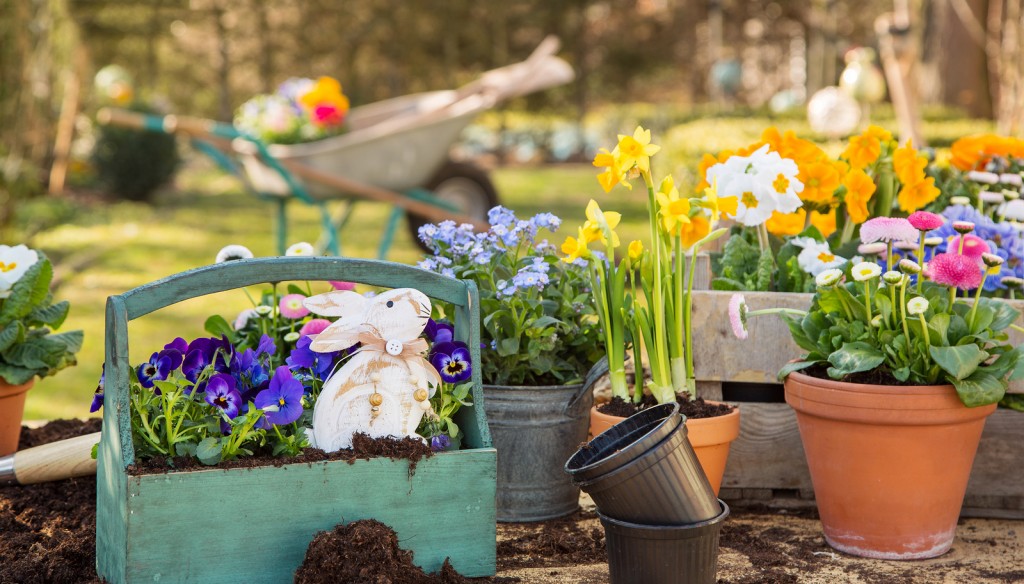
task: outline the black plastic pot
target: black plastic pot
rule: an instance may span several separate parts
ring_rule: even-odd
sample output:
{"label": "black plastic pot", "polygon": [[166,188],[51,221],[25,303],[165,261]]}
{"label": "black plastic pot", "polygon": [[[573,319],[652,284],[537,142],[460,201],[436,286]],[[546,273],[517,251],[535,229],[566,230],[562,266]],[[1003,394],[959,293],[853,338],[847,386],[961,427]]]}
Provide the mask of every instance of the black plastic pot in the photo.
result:
{"label": "black plastic pot", "polygon": [[589,494],[602,514],[623,521],[651,525],[684,525],[712,519],[720,513],[717,499],[687,437],[685,420],[663,440],[628,463],[608,473],[577,483],[581,489]]}
{"label": "black plastic pot", "polygon": [[610,518],[599,512],[599,517],[605,530],[611,584],[713,584],[716,580],[716,573],[720,530],[730,511],[727,505],[719,500],[719,513],[711,519],[686,525],[642,525]]}
{"label": "black plastic pot", "polygon": [[577,482],[594,479],[629,463],[667,438],[682,422],[678,403],[673,402],[659,405],[639,412],[617,424],[582,447],[565,463],[564,470]]}

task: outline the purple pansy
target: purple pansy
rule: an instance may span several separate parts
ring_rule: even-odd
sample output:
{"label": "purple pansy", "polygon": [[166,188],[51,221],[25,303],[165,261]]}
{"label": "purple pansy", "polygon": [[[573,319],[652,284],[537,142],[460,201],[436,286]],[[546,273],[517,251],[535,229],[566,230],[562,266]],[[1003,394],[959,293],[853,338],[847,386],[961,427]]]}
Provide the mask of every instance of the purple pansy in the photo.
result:
{"label": "purple pansy", "polygon": [[342,352],[322,353],[312,351],[309,347],[314,337],[308,335],[304,335],[296,342],[296,346],[291,352],[285,362],[293,372],[304,371],[312,371],[321,381],[331,371],[337,357]]}
{"label": "purple pansy", "polygon": [[443,381],[450,383],[457,383],[468,379],[472,370],[470,353],[466,344],[458,341],[435,344],[431,352],[430,361],[440,374]]}
{"label": "purple pansy", "polygon": [[424,330],[428,340],[432,343],[438,343],[451,342],[454,337],[454,326],[448,323],[441,321],[435,321],[429,318],[427,324]]}
{"label": "purple pansy", "polygon": [[175,349],[166,349],[162,351],[153,353],[148,361],[138,366],[136,371],[140,384],[146,388],[152,388],[155,381],[165,380],[169,375],[181,365],[182,361],[182,353]]}
{"label": "purple pansy", "polygon": [[443,451],[450,446],[451,442],[449,436],[442,434],[431,437],[430,442],[430,446],[432,451],[437,452]]}
{"label": "purple pansy", "polygon": [[242,403],[242,398],[239,392],[235,388],[235,381],[233,377],[229,375],[221,373],[213,376],[209,381],[206,390],[206,394],[205,398],[206,402],[221,409],[227,418],[233,418],[237,416]]}
{"label": "purple pansy", "polygon": [[266,388],[270,380],[254,349],[247,349],[241,353],[235,352],[232,356],[230,364],[230,374],[236,380],[236,385],[248,402],[252,393]]}
{"label": "purple pansy", "polygon": [[[255,407],[263,409],[266,420],[275,425],[285,425],[296,421],[303,413],[302,399],[303,393],[303,385],[295,379],[287,366],[281,366],[276,369],[268,389],[261,391],[254,400]],[[266,410],[276,407],[275,411]]]}
{"label": "purple pansy", "polygon": [[275,354],[277,348],[273,338],[268,335],[263,334],[257,346],[256,351],[257,357],[264,355],[271,356]]}
{"label": "purple pansy", "polygon": [[103,407],[104,399],[105,372],[101,372],[101,377],[96,388],[90,409],[90,413],[94,413]]}

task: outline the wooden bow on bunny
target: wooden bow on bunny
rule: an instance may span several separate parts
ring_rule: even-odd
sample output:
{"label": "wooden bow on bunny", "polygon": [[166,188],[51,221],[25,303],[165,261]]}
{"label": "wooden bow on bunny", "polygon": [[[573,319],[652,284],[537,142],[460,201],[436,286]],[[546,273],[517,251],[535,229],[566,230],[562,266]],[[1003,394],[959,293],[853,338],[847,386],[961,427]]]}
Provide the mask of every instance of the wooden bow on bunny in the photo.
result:
{"label": "wooden bow on bunny", "polygon": [[412,341],[387,340],[377,330],[361,330],[356,337],[361,346],[359,350],[377,351],[401,358],[408,358],[421,357],[428,352],[429,346],[426,340],[422,338],[417,338]]}

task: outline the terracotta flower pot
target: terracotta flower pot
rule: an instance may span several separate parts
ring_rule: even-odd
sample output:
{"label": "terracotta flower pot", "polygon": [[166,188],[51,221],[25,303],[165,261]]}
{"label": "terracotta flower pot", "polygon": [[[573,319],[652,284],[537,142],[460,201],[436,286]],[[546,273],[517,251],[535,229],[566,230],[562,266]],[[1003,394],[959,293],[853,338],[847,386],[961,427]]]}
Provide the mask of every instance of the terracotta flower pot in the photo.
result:
{"label": "terracotta flower pot", "polygon": [[[687,419],[688,438],[704,471],[716,495],[718,497],[728,457],[730,445],[739,435],[740,423],[739,408],[734,408],[732,412],[726,415],[711,418]],[[595,437],[626,418],[599,413],[596,406],[591,409],[591,435]]]}
{"label": "terracotta flower pot", "polygon": [[953,386],[884,386],[844,383],[792,372],[785,381],[786,401],[796,412],[825,538],[832,547],[849,554],[880,559],[920,559],[938,556],[950,549],[975,454],[987,416],[995,410],[996,404],[969,409],[960,402]]}
{"label": "terracotta flower pot", "polygon": [[0,457],[16,452],[18,448],[23,414],[27,391],[34,385],[35,378],[21,385],[10,385],[4,379],[0,377]]}

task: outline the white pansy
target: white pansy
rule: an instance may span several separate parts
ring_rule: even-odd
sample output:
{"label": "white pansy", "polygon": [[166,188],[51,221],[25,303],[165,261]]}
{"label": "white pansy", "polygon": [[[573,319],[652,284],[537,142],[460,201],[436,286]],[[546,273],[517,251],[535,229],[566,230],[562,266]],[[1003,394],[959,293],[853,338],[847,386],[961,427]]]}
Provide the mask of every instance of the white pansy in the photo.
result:
{"label": "white pansy", "polygon": [[819,242],[812,240],[804,245],[803,249],[797,257],[798,265],[806,272],[813,276],[817,276],[826,270],[830,269],[837,268],[845,263],[846,259],[832,253],[828,244]]}
{"label": "white pansy", "polygon": [[307,242],[298,242],[287,248],[285,256],[300,256],[304,257],[313,256],[315,252],[313,246]]}
{"label": "white pansy", "polygon": [[10,296],[12,288],[24,275],[30,267],[39,261],[39,255],[33,250],[22,244],[14,246],[0,245],[0,299]]}

